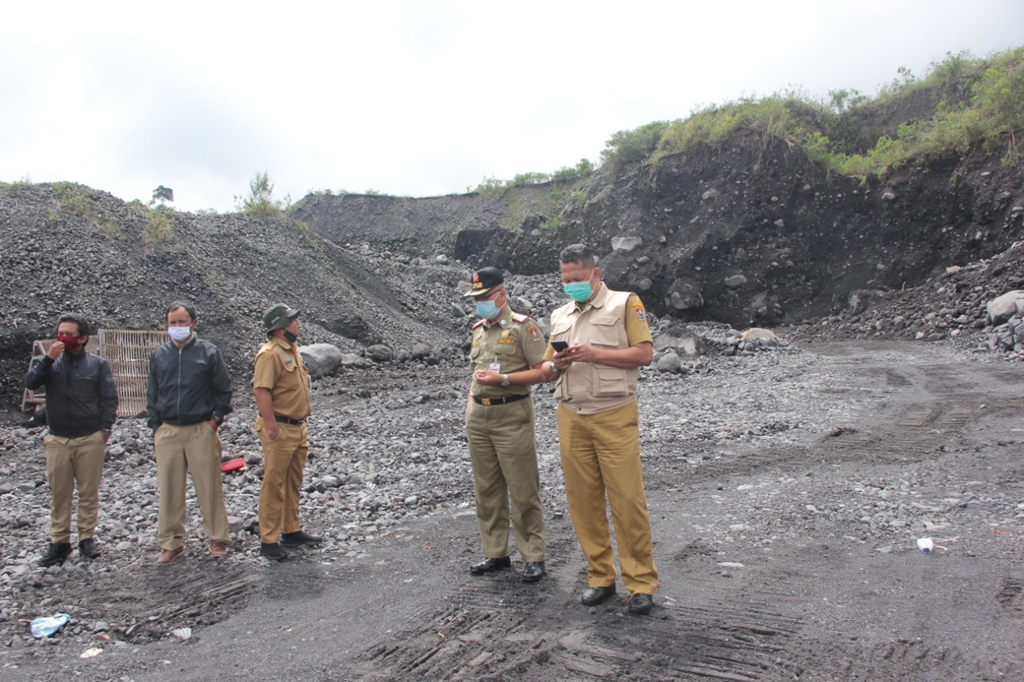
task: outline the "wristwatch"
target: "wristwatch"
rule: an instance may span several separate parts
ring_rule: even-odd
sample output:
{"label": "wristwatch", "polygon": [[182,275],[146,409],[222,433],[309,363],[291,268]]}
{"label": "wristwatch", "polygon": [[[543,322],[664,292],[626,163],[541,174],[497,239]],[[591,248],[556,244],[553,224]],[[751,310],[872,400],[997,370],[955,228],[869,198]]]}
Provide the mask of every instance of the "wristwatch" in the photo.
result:
{"label": "wristwatch", "polygon": [[501,386],[506,387],[510,385],[509,378],[508,374],[503,374],[502,377],[502,381]]}
{"label": "wristwatch", "polygon": [[218,425],[218,426],[222,424],[224,419],[223,416],[219,415],[213,415],[211,419],[214,423]]}
{"label": "wristwatch", "polygon": [[558,374],[560,371],[556,366],[555,362],[550,360],[549,365],[550,369],[553,374]]}

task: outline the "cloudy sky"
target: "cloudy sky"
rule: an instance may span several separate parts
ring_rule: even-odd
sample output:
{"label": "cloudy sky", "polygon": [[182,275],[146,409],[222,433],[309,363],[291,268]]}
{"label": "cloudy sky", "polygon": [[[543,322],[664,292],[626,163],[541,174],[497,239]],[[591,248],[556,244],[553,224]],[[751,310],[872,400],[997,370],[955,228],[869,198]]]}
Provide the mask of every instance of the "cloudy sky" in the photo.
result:
{"label": "cloudy sky", "polygon": [[1009,0],[860,0],[854,3],[770,0],[716,2],[629,0],[625,2],[555,0],[491,3],[472,0],[281,2],[211,0],[166,2],[7,2],[0,25],[0,181],[77,181],[127,200],[149,200],[158,184],[173,188],[178,209],[231,211],[255,173],[267,170],[281,198],[324,189],[420,196],[465,192],[487,177],[506,179],[523,172],[550,172],[588,157],[595,162],[611,134],[657,120],[684,118],[697,107],[794,88],[823,99],[831,88],[856,88],[872,96],[904,66],[920,76],[949,52],[969,51],[978,58],[1024,44],[1024,2]]}

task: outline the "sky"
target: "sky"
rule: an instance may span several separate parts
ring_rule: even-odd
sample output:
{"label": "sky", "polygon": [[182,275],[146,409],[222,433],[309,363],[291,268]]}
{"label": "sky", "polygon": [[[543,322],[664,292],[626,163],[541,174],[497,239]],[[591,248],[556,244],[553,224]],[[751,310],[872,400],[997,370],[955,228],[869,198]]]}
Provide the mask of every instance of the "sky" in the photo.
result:
{"label": "sky", "polygon": [[1024,2],[1013,0],[860,0],[855,3],[801,0],[708,2],[631,0],[624,2],[554,0],[493,3],[466,0],[289,2],[214,0],[165,3],[54,0],[46,3],[6,3],[0,29],[0,182],[78,182],[126,200],[149,201],[157,185],[173,188],[177,210],[232,212],[257,173],[268,172],[276,198],[297,201],[310,191],[369,192],[418,197],[467,192],[486,178],[508,179],[525,172],[549,173],[587,158],[597,163],[610,135],[655,121],[685,118],[697,108],[793,88],[825,100],[829,90],[852,87],[872,97],[904,67],[921,77],[948,53],[967,51],[977,58],[1024,45]]}

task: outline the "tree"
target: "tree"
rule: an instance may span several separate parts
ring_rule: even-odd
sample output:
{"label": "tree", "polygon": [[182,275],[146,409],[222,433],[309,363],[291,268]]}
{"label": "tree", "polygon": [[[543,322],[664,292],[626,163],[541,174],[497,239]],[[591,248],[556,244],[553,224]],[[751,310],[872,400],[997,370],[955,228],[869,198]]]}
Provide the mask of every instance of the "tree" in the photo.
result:
{"label": "tree", "polygon": [[160,185],[155,189],[153,190],[152,199],[150,203],[151,206],[159,200],[161,206],[165,206],[165,202],[174,202],[174,194],[173,189]]}

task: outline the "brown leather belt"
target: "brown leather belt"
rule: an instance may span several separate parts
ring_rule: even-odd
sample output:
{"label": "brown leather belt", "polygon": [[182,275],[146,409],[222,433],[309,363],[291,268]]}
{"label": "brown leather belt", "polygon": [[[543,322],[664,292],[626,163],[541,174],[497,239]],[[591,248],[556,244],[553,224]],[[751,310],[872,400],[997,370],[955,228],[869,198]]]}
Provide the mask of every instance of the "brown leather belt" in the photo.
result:
{"label": "brown leather belt", "polygon": [[516,395],[499,398],[480,398],[473,396],[473,400],[478,404],[489,406],[502,405],[520,400],[529,397],[529,394],[525,394],[521,395]]}
{"label": "brown leather belt", "polygon": [[274,417],[276,421],[282,423],[290,425],[299,426],[303,425],[306,420],[304,419],[297,420],[281,416],[275,414]]}

